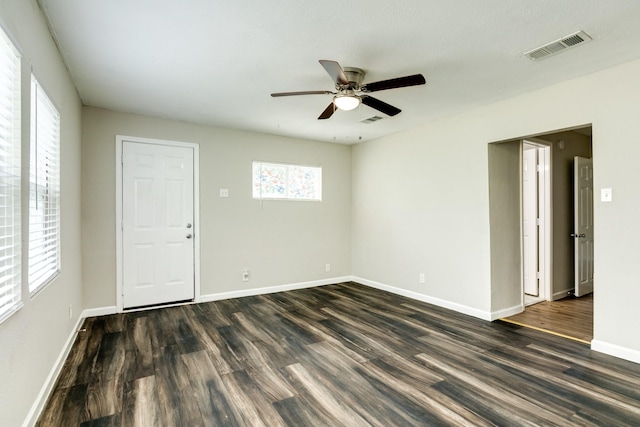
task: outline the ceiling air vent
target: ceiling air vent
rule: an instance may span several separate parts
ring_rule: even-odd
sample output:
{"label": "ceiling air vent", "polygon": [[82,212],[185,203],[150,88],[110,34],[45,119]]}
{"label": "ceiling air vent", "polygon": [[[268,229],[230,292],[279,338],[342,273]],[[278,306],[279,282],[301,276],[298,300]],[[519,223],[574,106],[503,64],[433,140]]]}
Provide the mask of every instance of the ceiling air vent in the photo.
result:
{"label": "ceiling air vent", "polygon": [[377,121],[382,119],[382,117],[378,116],[373,116],[371,117],[360,121],[363,123],[369,124]]}
{"label": "ceiling air vent", "polygon": [[579,31],[562,38],[524,53],[529,59],[536,61],[556,54],[592,40],[592,39],[589,35],[582,31]]}

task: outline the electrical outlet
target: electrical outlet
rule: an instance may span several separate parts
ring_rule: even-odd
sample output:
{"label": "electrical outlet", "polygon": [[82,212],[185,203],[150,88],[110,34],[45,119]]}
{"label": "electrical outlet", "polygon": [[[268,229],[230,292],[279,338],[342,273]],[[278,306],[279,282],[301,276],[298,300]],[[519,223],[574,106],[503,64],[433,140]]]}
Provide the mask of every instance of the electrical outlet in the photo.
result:
{"label": "electrical outlet", "polygon": [[426,282],[425,278],[425,274],[424,273],[420,273],[419,276],[419,283],[421,284],[425,284]]}
{"label": "electrical outlet", "polygon": [[250,274],[249,270],[244,270],[242,274],[242,281],[245,282],[249,281]]}
{"label": "electrical outlet", "polygon": [[331,270],[331,265],[327,263],[325,266],[325,270],[326,272],[330,272]]}
{"label": "electrical outlet", "polygon": [[73,317],[73,312],[72,305],[69,305],[69,319],[72,319]]}

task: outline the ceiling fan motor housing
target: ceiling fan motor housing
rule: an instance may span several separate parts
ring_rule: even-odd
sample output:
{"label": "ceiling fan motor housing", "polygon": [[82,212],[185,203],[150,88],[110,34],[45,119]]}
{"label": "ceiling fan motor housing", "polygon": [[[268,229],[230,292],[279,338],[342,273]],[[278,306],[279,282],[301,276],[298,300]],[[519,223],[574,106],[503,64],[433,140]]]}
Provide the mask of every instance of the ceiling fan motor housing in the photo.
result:
{"label": "ceiling fan motor housing", "polygon": [[336,89],[341,90],[346,89],[359,90],[365,76],[365,73],[363,69],[352,67],[344,67],[343,70],[346,77],[349,83],[348,85],[344,85],[336,84]]}

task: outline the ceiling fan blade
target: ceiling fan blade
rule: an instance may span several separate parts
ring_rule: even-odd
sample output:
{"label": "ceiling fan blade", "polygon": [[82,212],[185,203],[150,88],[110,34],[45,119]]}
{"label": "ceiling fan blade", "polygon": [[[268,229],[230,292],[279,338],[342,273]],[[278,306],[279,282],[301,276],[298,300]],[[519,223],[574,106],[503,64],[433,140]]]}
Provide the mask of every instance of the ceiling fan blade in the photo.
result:
{"label": "ceiling fan blade", "polygon": [[369,96],[361,96],[361,102],[366,105],[379,111],[390,116],[394,116],[401,112],[401,110],[376,98]]}
{"label": "ceiling fan blade", "polygon": [[318,120],[321,120],[330,118],[336,110],[336,108],[333,102],[331,102],[328,106],[321,114],[318,118]]}
{"label": "ceiling fan blade", "polygon": [[271,96],[274,97],[294,96],[301,95],[311,95],[322,94],[320,95],[329,94],[334,94],[334,92],[328,91],[301,91],[297,92],[292,92],[272,93]]}
{"label": "ceiling fan blade", "polygon": [[360,90],[363,92],[372,92],[389,89],[405,87],[410,86],[421,85],[426,83],[424,76],[420,74],[413,75],[402,77],[386,80],[370,83],[362,85]]}
{"label": "ceiling fan blade", "polygon": [[320,63],[331,77],[334,82],[338,84],[344,85],[348,85],[349,82],[342,68],[338,62],[330,60],[319,60]]}

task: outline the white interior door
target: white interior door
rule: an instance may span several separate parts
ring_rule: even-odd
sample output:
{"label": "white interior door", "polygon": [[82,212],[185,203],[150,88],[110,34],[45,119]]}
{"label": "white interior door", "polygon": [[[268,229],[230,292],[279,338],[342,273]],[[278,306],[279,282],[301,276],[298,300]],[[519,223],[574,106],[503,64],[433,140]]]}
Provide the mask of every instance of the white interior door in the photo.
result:
{"label": "white interior door", "polygon": [[123,307],[128,308],[188,300],[193,300],[195,295],[194,262],[194,148],[157,144],[123,141],[122,152],[122,235]]}
{"label": "white interior door", "polygon": [[575,156],[574,161],[574,232],[571,236],[574,238],[575,256],[574,266],[575,270],[575,296],[578,297],[585,295],[593,291],[593,283],[594,279],[593,270],[594,241],[593,226],[593,173],[592,160]]}
{"label": "white interior door", "polygon": [[539,297],[538,262],[538,229],[537,222],[538,214],[537,163],[537,147],[527,144],[523,144],[523,242],[523,257],[524,291],[525,295]]}

